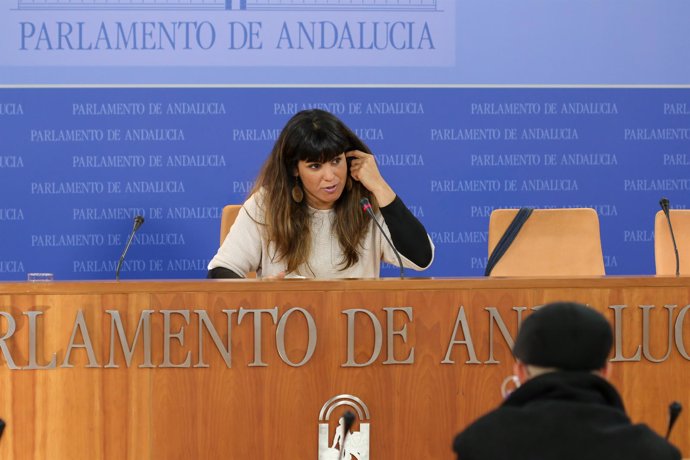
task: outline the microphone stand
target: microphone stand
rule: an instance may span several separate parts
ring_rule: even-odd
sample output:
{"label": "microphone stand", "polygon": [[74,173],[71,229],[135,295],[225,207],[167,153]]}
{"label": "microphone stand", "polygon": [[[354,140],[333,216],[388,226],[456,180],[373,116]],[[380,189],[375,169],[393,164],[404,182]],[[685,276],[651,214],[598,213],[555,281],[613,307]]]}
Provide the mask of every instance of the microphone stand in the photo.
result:
{"label": "microphone stand", "polygon": [[665,439],[668,440],[672,429],[679,415],[682,410],[682,406],[679,402],[675,401],[669,405],[669,422]]}
{"label": "microphone stand", "polygon": [[382,234],[389,245],[393,250],[398,261],[400,270],[400,278],[404,280],[404,269],[401,257],[397,249],[389,238],[386,234],[383,228],[377,220],[373,211],[370,201],[365,197],[360,200],[360,205],[362,206],[362,210],[368,214],[371,218]]}
{"label": "microphone stand", "polygon": [[137,215],[134,220],[133,228],[130,234],[124,250],[118,262],[116,269],[116,279],[118,282],[120,278],[119,274],[126,255],[129,248],[133,240],[134,235],[144,222],[144,216]]}
{"label": "microphone stand", "polygon": [[343,425],[343,431],[342,438],[340,442],[340,449],[338,457],[339,460],[342,460],[343,456],[345,452],[344,447],[347,436],[351,429],[353,425],[355,420],[355,416],[352,412],[348,410],[343,415],[344,422]]}
{"label": "microphone stand", "polygon": [[668,199],[664,197],[660,201],[660,205],[666,217],[668,224],[675,254],[676,270],[675,275],[679,277],[679,254],[677,245],[674,234],[673,228],[671,223],[669,205],[670,204]]}

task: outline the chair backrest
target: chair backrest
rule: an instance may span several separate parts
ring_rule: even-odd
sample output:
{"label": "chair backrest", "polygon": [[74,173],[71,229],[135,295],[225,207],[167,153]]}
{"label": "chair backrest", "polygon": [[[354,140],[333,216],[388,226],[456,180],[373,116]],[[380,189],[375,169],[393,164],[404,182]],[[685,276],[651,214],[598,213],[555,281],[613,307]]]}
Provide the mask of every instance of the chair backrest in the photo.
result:
{"label": "chair backrest", "polygon": [[[670,232],[666,218],[663,211],[657,211],[655,218],[655,225],[654,242],[656,274],[661,275],[675,275],[676,266],[675,253],[673,246]],[[670,210],[670,217],[679,253],[679,273],[685,275],[690,274],[690,210],[677,210]]]}
{"label": "chair backrest", "polygon": [[[225,239],[237,217],[243,205],[226,205],[223,209],[221,218],[220,237],[220,245],[222,245]],[[256,272],[250,272],[246,274],[246,278],[256,278]]]}
{"label": "chair backrest", "polygon": [[[599,220],[595,210],[590,208],[569,208],[565,209],[535,209],[520,231],[510,247],[491,272],[491,276],[604,276],[605,272],[600,235]],[[517,213],[518,209],[495,209],[490,216],[488,239],[489,256]]]}
{"label": "chair backrest", "polygon": [[222,245],[223,242],[235,220],[239,212],[243,205],[227,205],[223,208],[221,220],[220,235],[220,244]]}

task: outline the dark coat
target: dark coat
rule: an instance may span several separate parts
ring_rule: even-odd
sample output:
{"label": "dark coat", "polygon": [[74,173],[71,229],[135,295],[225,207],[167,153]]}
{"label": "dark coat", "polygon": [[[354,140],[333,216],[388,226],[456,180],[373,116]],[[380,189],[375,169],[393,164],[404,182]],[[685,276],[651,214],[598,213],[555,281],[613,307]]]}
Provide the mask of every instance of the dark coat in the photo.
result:
{"label": "dark coat", "polygon": [[680,451],[670,444],[644,424],[632,424],[626,414],[619,394],[606,380],[594,374],[585,372],[552,372],[533,378],[512,393],[501,406],[477,420],[456,437],[453,446],[459,460],[675,460],[681,459]]}

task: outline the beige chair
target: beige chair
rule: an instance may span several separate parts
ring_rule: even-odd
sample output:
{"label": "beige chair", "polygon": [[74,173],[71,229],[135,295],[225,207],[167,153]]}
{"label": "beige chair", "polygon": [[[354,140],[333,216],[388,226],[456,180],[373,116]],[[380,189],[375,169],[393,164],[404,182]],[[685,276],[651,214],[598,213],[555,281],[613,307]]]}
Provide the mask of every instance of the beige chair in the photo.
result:
{"label": "beige chair", "polygon": [[[658,211],[655,217],[655,234],[654,242],[656,273],[658,275],[675,275],[676,267],[675,251],[674,251],[670,232],[667,219],[662,211]],[[679,253],[680,273],[685,275],[690,274],[690,210],[682,210],[676,209],[670,211],[670,217]]]}
{"label": "beige chair", "polygon": [[[605,276],[598,215],[595,210],[590,208],[573,208],[571,209],[535,209],[523,226],[511,245],[492,271],[490,276]],[[489,256],[517,213],[518,209],[495,209],[490,216],[488,238]]]}
{"label": "beige chair", "polygon": [[223,208],[221,220],[220,235],[220,244],[222,245],[230,229],[237,217],[242,206],[243,205],[227,205]]}
{"label": "beige chair", "polygon": [[[226,205],[223,209],[221,218],[220,235],[220,245],[222,245],[224,241],[239,213],[243,205]],[[246,278],[256,278],[256,272],[250,272],[246,274]]]}

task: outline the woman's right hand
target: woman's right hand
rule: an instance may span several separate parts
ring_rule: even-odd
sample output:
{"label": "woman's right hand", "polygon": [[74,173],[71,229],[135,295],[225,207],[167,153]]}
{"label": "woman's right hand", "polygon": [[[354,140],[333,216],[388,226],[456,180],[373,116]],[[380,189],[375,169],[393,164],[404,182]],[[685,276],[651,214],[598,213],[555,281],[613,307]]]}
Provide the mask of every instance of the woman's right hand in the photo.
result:
{"label": "woman's right hand", "polygon": [[346,152],[346,158],[353,158],[350,162],[350,174],[353,179],[361,182],[363,186],[373,194],[380,207],[383,207],[391,203],[397,195],[383,178],[378,168],[374,155],[357,150]]}

